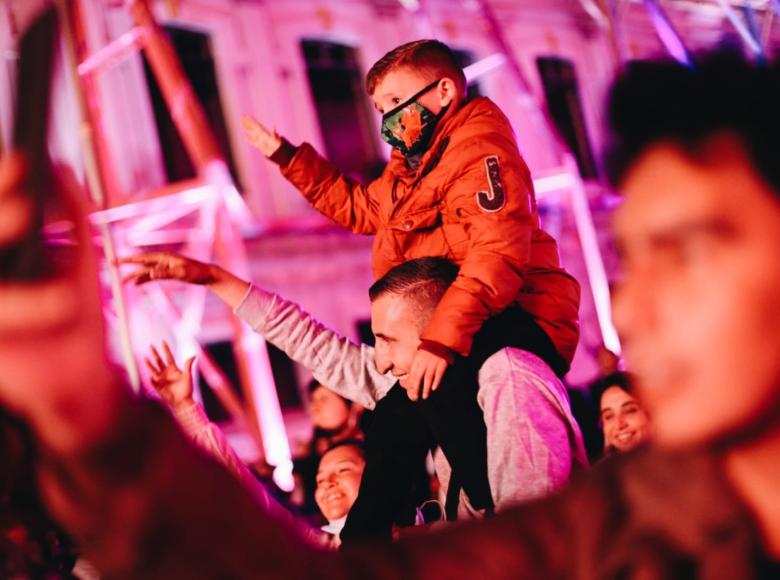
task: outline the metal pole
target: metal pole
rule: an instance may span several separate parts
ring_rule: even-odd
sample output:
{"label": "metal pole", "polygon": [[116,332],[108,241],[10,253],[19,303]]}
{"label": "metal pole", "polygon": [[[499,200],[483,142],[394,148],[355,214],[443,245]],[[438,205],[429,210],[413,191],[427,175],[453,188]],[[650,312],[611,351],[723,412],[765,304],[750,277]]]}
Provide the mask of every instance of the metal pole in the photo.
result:
{"label": "metal pole", "polygon": [[693,62],[690,54],[683,40],[660,5],[657,0],[645,0],[644,4],[646,8],[656,32],[657,36],[668,52],[675,60],[689,67],[693,66]]}
{"label": "metal pole", "polygon": [[[147,0],[130,0],[129,6],[131,14],[137,25],[145,30],[145,53],[156,78],[175,125],[199,174],[216,189],[219,198],[225,204],[217,209],[216,248],[221,249],[225,265],[239,276],[249,277],[249,264],[243,243],[225,207],[235,216],[241,211],[235,206],[240,203],[219,147],[203,111],[181,66],[173,46],[154,18]],[[284,489],[290,489],[292,482],[290,449],[285,430],[265,342],[245,325],[236,324],[233,341],[234,353],[245,391],[250,395],[247,399],[253,407],[252,419],[257,421],[262,438],[258,443],[264,447],[268,462],[279,469],[274,473],[276,482]]]}
{"label": "metal pole", "polygon": [[159,84],[162,94],[185,146],[194,164],[200,171],[212,160],[222,160],[222,155],[203,111],[181,66],[175,51],[168,38],[158,25],[153,16],[147,0],[130,0],[129,7],[131,14],[138,26],[144,29],[145,43],[145,54]]}
{"label": "metal pole", "polygon": [[[620,355],[621,349],[618,335],[612,321],[610,290],[596,231],[587,195],[581,179],[575,179],[569,190],[570,200],[592,294],[604,345],[616,355]],[[565,164],[573,175],[577,176],[577,164],[571,155],[567,155]]]}
{"label": "metal pole", "polygon": [[[79,77],[76,64],[87,54],[86,38],[84,32],[84,26],[78,0],[66,0],[57,4],[63,25],[67,57],[74,75],[74,84],[80,109],[81,123],[81,135],[84,146],[85,170],[90,194],[95,205],[100,208],[106,208],[109,198],[116,198],[117,192],[112,170],[112,166],[107,144],[103,136],[97,86],[91,76]],[[115,302],[119,331],[120,346],[123,360],[130,384],[135,392],[140,392],[141,382],[133,351],[121,281],[118,270],[114,263],[116,255],[110,223],[97,223],[97,227],[100,232],[105,255],[111,291]]]}
{"label": "metal pole", "polygon": [[747,26],[742,21],[728,0],[715,0],[721,7],[726,17],[731,23],[743,41],[754,54],[759,57],[764,58],[764,51],[756,38],[754,38]]}

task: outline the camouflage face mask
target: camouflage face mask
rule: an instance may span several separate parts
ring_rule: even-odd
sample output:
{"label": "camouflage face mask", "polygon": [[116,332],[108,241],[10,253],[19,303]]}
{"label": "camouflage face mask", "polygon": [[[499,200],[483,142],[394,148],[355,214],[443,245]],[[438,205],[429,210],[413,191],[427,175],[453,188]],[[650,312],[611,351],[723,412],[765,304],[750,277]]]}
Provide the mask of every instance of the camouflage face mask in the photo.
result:
{"label": "camouflage face mask", "polygon": [[417,102],[418,98],[439,84],[440,79],[427,86],[403,103],[383,115],[381,133],[382,139],[408,157],[418,154],[425,150],[429,144],[435,130],[436,124],[446,111],[449,105],[443,108],[438,115]]}

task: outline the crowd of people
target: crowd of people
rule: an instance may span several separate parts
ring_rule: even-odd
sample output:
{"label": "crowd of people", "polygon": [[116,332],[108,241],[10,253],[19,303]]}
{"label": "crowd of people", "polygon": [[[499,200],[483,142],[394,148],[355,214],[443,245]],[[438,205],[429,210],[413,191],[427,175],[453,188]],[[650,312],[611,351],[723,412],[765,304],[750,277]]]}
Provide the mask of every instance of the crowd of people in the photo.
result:
{"label": "crowd of people", "polygon": [[[465,99],[465,78],[448,46],[425,39],[395,48],[370,69],[366,88],[382,117],[382,137],[395,148],[383,175],[366,186],[348,179],[306,144],[295,146],[251,117],[243,119],[248,138],[317,209],[355,233],[374,235],[371,323],[376,345],[355,344],[312,318],[301,307],[219,267],[165,251],[121,258],[128,283],[145,284],[167,279],[207,286],[253,329],[312,372],[311,405],[316,434],[298,470],[326,524],[319,531],[281,505],[235,455],[220,430],[193,399],[192,358],[179,366],[166,343],[147,356],[152,386],[165,404],[131,395],[104,357],[103,327],[88,227],[77,200],[69,200],[78,251],[69,267],[44,280],[2,282],[0,322],[0,401],[19,432],[45,526],[63,537],[60,560],[119,578],[277,577],[282,578],[640,577],[771,578],[780,574],[780,300],[780,270],[773,260],[780,245],[780,181],[774,140],[780,125],[780,70],[726,53],[701,57],[692,68],[669,62],[634,63],[617,79],[609,101],[611,145],[605,156],[613,184],[625,197],[614,224],[624,272],[614,294],[614,316],[631,373],[611,372],[590,387],[604,435],[604,458],[590,465],[563,380],[577,344],[579,285],[559,264],[556,241],[541,229],[530,177],[505,115],[487,98]],[[0,165],[0,247],[13,247],[24,208],[24,152],[6,155]],[[417,509],[427,498],[425,463],[432,453],[445,525],[408,528],[425,522]],[[16,553],[5,527],[0,556]],[[3,498],[21,482],[14,466]],[[359,407],[371,414],[361,430]]]}

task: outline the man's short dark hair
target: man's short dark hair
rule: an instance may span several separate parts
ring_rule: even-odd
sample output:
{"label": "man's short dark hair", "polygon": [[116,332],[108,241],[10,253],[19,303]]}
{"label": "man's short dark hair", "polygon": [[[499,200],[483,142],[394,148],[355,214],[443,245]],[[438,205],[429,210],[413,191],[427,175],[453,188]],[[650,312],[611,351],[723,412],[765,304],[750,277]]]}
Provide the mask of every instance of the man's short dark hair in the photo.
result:
{"label": "man's short dark hair", "polygon": [[432,309],[438,302],[457,276],[458,268],[450,259],[439,257],[426,257],[408,261],[393,268],[369,288],[369,296],[372,303],[381,296],[391,294],[411,298],[422,309]]}
{"label": "man's short dark hair", "polygon": [[777,141],[780,134],[780,68],[777,63],[767,66],[750,64],[736,52],[720,51],[704,56],[691,68],[672,61],[641,61],[630,64],[613,86],[609,102],[609,124],[612,139],[605,158],[610,180],[616,185],[620,183],[628,170],[641,154],[652,145],[665,141],[679,146],[694,159],[698,158],[706,141],[719,134],[732,134],[740,139],[757,172],[770,187],[780,194],[780,166]]}
{"label": "man's short dark hair", "polygon": [[465,93],[467,82],[463,71],[455,54],[447,45],[437,40],[423,39],[404,44],[390,51],[372,66],[366,76],[366,89],[369,95],[373,94],[377,86],[388,73],[401,67],[409,67],[431,82],[446,76],[452,78],[460,91]]}

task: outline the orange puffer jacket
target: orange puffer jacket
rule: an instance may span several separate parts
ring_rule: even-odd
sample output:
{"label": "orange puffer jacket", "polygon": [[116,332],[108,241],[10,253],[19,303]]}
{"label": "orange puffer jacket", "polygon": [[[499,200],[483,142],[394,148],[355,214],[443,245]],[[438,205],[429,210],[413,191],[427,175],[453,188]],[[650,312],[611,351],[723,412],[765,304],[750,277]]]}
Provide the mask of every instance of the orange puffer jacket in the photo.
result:
{"label": "orange puffer jacket", "polygon": [[540,229],[530,173],[520,154],[509,121],[496,105],[484,97],[467,103],[441,124],[428,150],[423,155],[416,169],[410,169],[402,155],[395,150],[382,175],[366,187],[346,177],[305,143],[295,150],[285,143],[290,153],[277,158],[284,176],[300,190],[315,208],[355,234],[375,234],[372,267],[377,279],[393,267],[411,259],[432,256],[447,256],[460,266],[459,274],[440,302],[421,337],[428,344],[433,343],[465,356],[471,348],[472,338],[485,320],[515,303],[530,313],[547,333],[562,356],[570,363],[578,340],[579,284],[561,268],[555,239]]}

